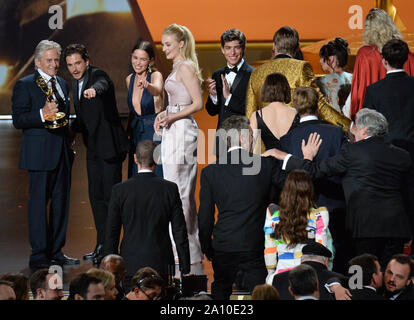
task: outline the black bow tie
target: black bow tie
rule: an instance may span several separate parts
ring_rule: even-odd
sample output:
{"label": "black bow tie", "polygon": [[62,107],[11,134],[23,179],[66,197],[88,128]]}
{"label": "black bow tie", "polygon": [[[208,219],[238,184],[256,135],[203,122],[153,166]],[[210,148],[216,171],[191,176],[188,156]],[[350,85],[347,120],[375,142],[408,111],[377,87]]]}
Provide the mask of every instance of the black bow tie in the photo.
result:
{"label": "black bow tie", "polygon": [[233,72],[237,74],[238,70],[237,66],[233,67],[234,68],[229,68],[227,65],[225,68],[225,74],[229,74],[227,73]]}

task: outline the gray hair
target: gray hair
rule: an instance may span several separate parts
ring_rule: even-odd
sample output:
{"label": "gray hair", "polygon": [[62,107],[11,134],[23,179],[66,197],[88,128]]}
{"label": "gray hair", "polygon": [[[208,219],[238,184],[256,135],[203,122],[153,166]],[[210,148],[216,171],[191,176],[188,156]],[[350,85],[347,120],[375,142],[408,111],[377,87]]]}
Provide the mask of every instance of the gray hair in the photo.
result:
{"label": "gray hair", "polygon": [[364,108],[359,111],[356,115],[356,124],[358,128],[366,127],[367,131],[366,131],[368,135],[374,136],[378,136],[385,135],[388,131],[388,123],[385,117],[380,113],[372,109]]}
{"label": "gray hair", "polygon": [[323,264],[327,263],[326,262],[329,258],[322,256],[317,255],[303,254],[301,258],[301,263],[305,262],[306,261],[313,261],[318,262]]}
{"label": "gray hair", "polygon": [[[60,45],[56,42],[49,40],[41,40],[37,46],[36,46],[34,54],[34,59],[38,59],[39,61],[42,57],[42,53],[45,51],[52,49],[56,49],[59,56],[60,56],[62,49]],[[36,65],[35,64],[35,69],[37,69]]]}

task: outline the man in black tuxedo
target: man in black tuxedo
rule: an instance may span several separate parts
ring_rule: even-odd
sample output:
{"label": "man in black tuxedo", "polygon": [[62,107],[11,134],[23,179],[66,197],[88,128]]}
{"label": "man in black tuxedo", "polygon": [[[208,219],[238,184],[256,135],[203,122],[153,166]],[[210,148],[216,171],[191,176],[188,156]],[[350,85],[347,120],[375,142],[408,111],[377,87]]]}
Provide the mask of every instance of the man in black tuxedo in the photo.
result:
{"label": "man in black tuxedo", "polygon": [[289,271],[288,277],[289,285],[288,289],[291,294],[295,300],[319,300],[319,284],[317,274],[313,267],[305,264],[301,264]]}
{"label": "man in black tuxedo", "polygon": [[[206,103],[206,110],[212,116],[218,115],[218,119],[217,130],[224,120],[233,115],[245,115],[245,102],[247,87],[253,67],[248,64],[243,58],[246,46],[246,39],[244,33],[237,29],[228,29],[221,36],[221,50],[226,60],[227,65],[217,70],[212,74],[212,78],[206,79],[206,85],[209,92],[210,93]],[[217,146],[217,138],[215,152],[218,153]]]}
{"label": "man in black tuxedo", "polygon": [[[278,166],[277,162],[250,153],[252,141],[252,130],[249,125],[249,120],[243,116],[232,116],[223,122],[219,131],[221,141],[227,141],[228,151],[220,155],[215,163],[204,168],[201,174],[200,205],[198,215],[199,237],[202,250],[208,260],[212,261],[214,273],[214,281],[211,286],[212,298],[222,300],[229,299],[232,292],[232,285],[239,270],[244,271],[244,280],[248,290],[252,291],[255,286],[264,283],[267,273],[264,258],[264,225],[266,208],[273,199],[272,194],[272,183],[279,182]],[[215,204],[219,209],[217,222],[215,225]]]}
{"label": "man in black tuxedo", "polygon": [[367,87],[364,103],[364,107],[370,108],[376,110],[385,116],[389,125],[389,131],[386,137],[386,141],[406,150],[410,153],[414,161],[414,77],[408,76],[402,67],[408,58],[409,49],[407,44],[403,41],[398,39],[392,39],[385,44],[382,50],[383,64],[387,71],[387,74],[385,78]]}
{"label": "man in black tuxedo", "polygon": [[72,83],[74,104],[76,113],[76,120],[72,123],[71,128],[74,132],[81,132],[87,151],[87,167],[89,196],[97,233],[97,241],[94,251],[84,256],[84,260],[91,259],[98,265],[103,257],[102,253],[109,200],[112,186],[122,180],[122,163],[128,150],[128,138],[122,126],[118,112],[116,102],[114,86],[108,75],[100,69],[90,65],[88,52],[85,46],[78,44],[72,44],[65,48],[63,55],[69,71],[74,79]]}
{"label": "man in black tuxedo", "polygon": [[[280,139],[281,149],[286,152],[294,155],[298,157],[303,158],[301,147],[301,143],[303,139],[307,139],[311,133],[315,132],[319,134],[323,142],[314,161],[320,161],[338,154],[346,140],[343,130],[340,127],[332,125],[318,118],[318,101],[319,97],[317,91],[311,87],[297,87],[293,94],[293,106],[300,117],[300,121],[299,125],[290,131]],[[345,231],[345,203],[344,194],[339,177],[331,177],[313,180],[317,197],[316,203],[319,207],[326,206],[329,212],[329,228],[332,234],[336,251],[334,262],[334,270],[340,273],[344,273],[346,264],[351,256],[347,252],[347,247]]]}
{"label": "man in black tuxedo", "polygon": [[406,204],[412,201],[413,187],[413,163],[408,152],[385,142],[383,137],[387,130],[387,121],[383,115],[374,110],[364,108],[357,113],[355,126],[356,142],[344,146],[338,155],[317,163],[311,161],[316,154],[321,142],[312,133],[306,146],[302,141],[304,160],[273,149],[268,153],[274,155],[280,160],[284,160],[283,167],[288,171],[299,168],[306,169],[315,178],[337,175],[341,176],[347,206],[346,221],[346,227],[349,231],[356,251],[355,255],[370,253],[377,256],[382,267],[386,266],[392,255],[403,252],[404,245],[411,237],[410,217],[412,216],[411,205]]}
{"label": "man in black tuxedo", "polygon": [[356,288],[349,290],[352,296],[351,300],[387,300],[377,292],[382,287],[383,283],[383,276],[379,262],[377,257],[371,254],[363,254],[353,258],[349,262],[349,266],[359,266],[362,271],[362,288]]}
{"label": "man in black tuxedo", "polygon": [[[71,178],[71,170],[74,154],[70,146],[67,126],[56,129],[45,129],[45,119],[60,111],[65,113],[68,120],[70,103],[68,97],[68,86],[65,80],[56,75],[58,71],[61,48],[59,44],[53,41],[43,40],[37,45],[34,55],[36,72],[19,80],[13,89],[12,104],[12,114],[14,127],[23,131],[19,164],[19,168],[28,170],[30,181],[30,197],[28,205],[29,233],[32,252],[30,258],[29,265],[33,271],[48,267],[52,264],[77,264],[80,260],[67,257],[61,251],[65,243],[69,209],[69,202]],[[46,95],[35,82],[42,78],[53,93],[53,102],[46,101]],[[50,210],[48,210],[49,201],[51,201]]]}
{"label": "man in black tuxedo", "polygon": [[124,259],[127,274],[124,283],[128,285],[135,272],[142,267],[150,267],[154,269],[166,280],[169,275],[173,275],[175,268],[174,256],[171,241],[169,235],[169,224],[171,223],[172,231],[178,255],[181,274],[187,274],[190,270],[190,256],[186,225],[178,188],[176,184],[158,177],[153,173],[156,166],[153,157],[154,151],[157,146],[154,142],[146,140],[139,143],[136,150],[135,161],[138,166],[138,174],[125,182],[117,184],[113,187],[109,207],[108,217],[104,250],[105,255],[113,253],[118,254],[121,227],[123,227],[124,233],[121,245],[120,254]]}
{"label": "man in black tuxedo", "polygon": [[[334,296],[326,290],[324,286],[328,280],[333,278],[338,279],[338,281],[346,279],[342,274],[334,272],[328,270],[328,266],[329,260],[332,256],[332,254],[326,247],[319,243],[314,241],[309,243],[302,248],[302,253],[301,264],[305,264],[313,267],[316,272],[319,284],[319,300],[334,300]],[[289,278],[289,271],[277,274],[273,278],[272,285],[278,290],[281,300],[292,300],[294,299],[288,289],[289,285],[288,276]]]}

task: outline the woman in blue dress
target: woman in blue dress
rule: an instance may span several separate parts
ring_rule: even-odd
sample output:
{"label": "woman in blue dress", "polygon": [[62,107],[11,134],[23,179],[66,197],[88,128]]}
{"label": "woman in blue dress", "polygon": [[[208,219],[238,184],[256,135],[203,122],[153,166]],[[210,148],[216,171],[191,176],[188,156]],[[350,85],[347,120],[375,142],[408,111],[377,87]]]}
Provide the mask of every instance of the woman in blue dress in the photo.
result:
{"label": "woman in blue dress", "polygon": [[[153,70],[152,66],[154,62],[154,50],[150,43],[146,41],[141,41],[132,49],[131,58],[131,62],[134,72],[126,77],[126,83],[128,90],[128,106],[130,110],[130,119],[129,124],[132,149],[129,159],[128,173],[128,177],[136,175],[138,169],[133,157],[136,147],[140,141],[147,140],[152,140],[158,143],[161,141],[161,137],[155,134],[153,126],[156,116],[163,108],[163,79],[162,74],[158,71]],[[157,176],[163,177],[162,165],[157,165],[155,172]]]}

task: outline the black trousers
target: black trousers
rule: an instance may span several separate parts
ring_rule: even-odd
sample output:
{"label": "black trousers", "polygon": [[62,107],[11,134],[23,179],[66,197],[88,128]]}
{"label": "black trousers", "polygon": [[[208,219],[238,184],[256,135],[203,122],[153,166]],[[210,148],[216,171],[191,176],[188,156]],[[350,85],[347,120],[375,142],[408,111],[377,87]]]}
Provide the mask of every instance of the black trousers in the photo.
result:
{"label": "black trousers", "polygon": [[73,154],[68,154],[72,151],[62,145],[62,150],[61,157],[56,168],[50,171],[29,171],[30,187],[30,196],[28,206],[29,238],[32,250],[30,258],[30,263],[46,263],[51,259],[58,259],[62,258],[63,254],[61,250],[65,244],[69,211],[71,176],[71,167],[73,159]]}
{"label": "black trousers", "polygon": [[244,274],[244,284],[251,293],[256,285],[264,284],[267,274],[263,251],[233,252],[226,252],[214,251],[212,259],[212,265],[214,273],[214,281],[211,286],[211,292],[214,300],[228,300],[232,293],[232,286],[236,278],[238,271],[242,271]]}
{"label": "black trousers", "polygon": [[110,160],[105,160],[98,157],[88,150],[87,153],[87,158],[86,162],[87,166],[88,182],[89,198],[93,214],[95,226],[97,233],[97,245],[103,245],[105,237],[105,230],[108,211],[108,206],[113,185],[122,181],[122,163],[126,155]]}
{"label": "black trousers", "polygon": [[355,251],[355,255],[360,255],[365,253],[369,253],[375,255],[378,259],[382,270],[384,271],[390,259],[394,254],[398,254],[403,253],[404,247],[404,243],[408,242],[408,239],[396,238],[355,238],[353,239]]}

